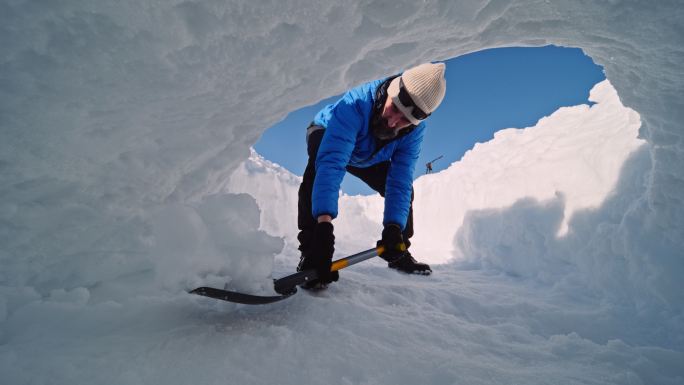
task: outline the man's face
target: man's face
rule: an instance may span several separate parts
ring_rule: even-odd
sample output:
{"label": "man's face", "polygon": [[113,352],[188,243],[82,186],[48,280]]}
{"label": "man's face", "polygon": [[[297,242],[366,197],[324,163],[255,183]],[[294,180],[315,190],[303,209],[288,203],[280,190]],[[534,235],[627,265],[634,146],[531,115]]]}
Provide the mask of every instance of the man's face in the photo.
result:
{"label": "man's face", "polygon": [[375,135],[380,139],[390,139],[396,136],[400,130],[411,125],[410,121],[406,118],[402,112],[395,106],[390,97],[387,97],[385,104],[383,108],[379,125],[374,130]]}

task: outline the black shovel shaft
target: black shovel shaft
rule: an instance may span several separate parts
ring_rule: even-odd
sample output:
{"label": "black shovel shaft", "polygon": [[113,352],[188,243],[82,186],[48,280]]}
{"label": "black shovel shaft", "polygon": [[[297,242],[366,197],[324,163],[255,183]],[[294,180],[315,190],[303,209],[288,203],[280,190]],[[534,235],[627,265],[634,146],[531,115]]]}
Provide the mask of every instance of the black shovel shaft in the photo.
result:
{"label": "black shovel shaft", "polygon": [[[283,277],[274,281],[274,289],[277,293],[284,294],[290,293],[296,286],[317,278],[317,274],[315,270],[306,270]],[[352,265],[374,257],[382,253],[385,250],[380,246],[337,260],[332,263],[331,271],[337,271]]]}

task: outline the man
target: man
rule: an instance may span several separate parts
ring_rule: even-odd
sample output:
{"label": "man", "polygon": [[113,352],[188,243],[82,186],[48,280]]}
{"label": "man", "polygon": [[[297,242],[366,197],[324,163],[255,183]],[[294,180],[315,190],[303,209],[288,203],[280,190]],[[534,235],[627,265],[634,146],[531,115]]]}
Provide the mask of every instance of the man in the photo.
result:
{"label": "man", "polygon": [[303,287],[311,289],[323,288],[340,277],[338,272],[330,272],[334,250],[334,237],[332,221],[337,215],[338,193],[344,174],[348,172],[358,177],[385,198],[384,227],[378,246],[384,246],[384,251],[380,256],[387,261],[389,267],[407,273],[430,274],[432,269],[426,264],[417,262],[408,250],[413,232],[412,202],[413,198],[413,174],[420,151],[425,129],[424,121],[440,104],[445,94],[446,84],[444,77],[445,65],[441,63],[426,63],[410,69],[400,75],[370,82],[349,90],[339,101],[324,108],[316,115],[307,132],[308,163],[299,189],[298,222],[301,257],[297,270],[317,269],[318,279],[306,283]]}

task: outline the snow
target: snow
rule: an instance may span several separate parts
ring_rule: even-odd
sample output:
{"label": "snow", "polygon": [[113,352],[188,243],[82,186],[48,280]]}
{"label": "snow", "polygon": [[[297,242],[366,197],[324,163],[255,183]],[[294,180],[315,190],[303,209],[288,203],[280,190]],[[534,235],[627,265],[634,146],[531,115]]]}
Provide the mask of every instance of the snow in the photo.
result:
{"label": "snow", "polygon": [[[7,384],[140,383],[340,384],[413,383],[561,383],[678,384],[683,382],[684,224],[682,120],[683,9],[680,1],[617,1],[359,2],[127,1],[112,3],[77,1],[38,2],[14,0],[0,3],[0,198],[0,373]],[[428,60],[440,60],[486,48],[548,44],[579,47],[605,68],[607,80],[591,90],[595,105],[563,108],[529,128],[511,128],[475,148],[449,169],[417,180],[415,254],[435,264],[433,277],[402,276],[374,260],[344,270],[340,281],[322,294],[302,293],[278,304],[254,307],[220,303],[184,293],[199,283],[259,293],[269,292],[269,279],[292,272],[297,261],[294,212],[298,179],[249,151],[262,132],[289,112],[361,83]],[[369,248],[379,233],[380,199],[343,196],[336,226],[339,256]]]}

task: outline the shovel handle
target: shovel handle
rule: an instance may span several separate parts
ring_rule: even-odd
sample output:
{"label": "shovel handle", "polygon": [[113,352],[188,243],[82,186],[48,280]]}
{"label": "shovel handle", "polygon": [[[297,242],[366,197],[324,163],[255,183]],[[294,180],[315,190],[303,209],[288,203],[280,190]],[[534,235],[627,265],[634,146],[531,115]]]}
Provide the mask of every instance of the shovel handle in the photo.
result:
{"label": "shovel handle", "polygon": [[[305,270],[281,278],[274,281],[274,289],[277,293],[284,294],[291,293],[296,286],[317,278],[317,274],[315,270]],[[384,251],[383,247],[379,246],[332,262],[331,272],[337,271],[363,261],[374,257],[380,254]]]}

